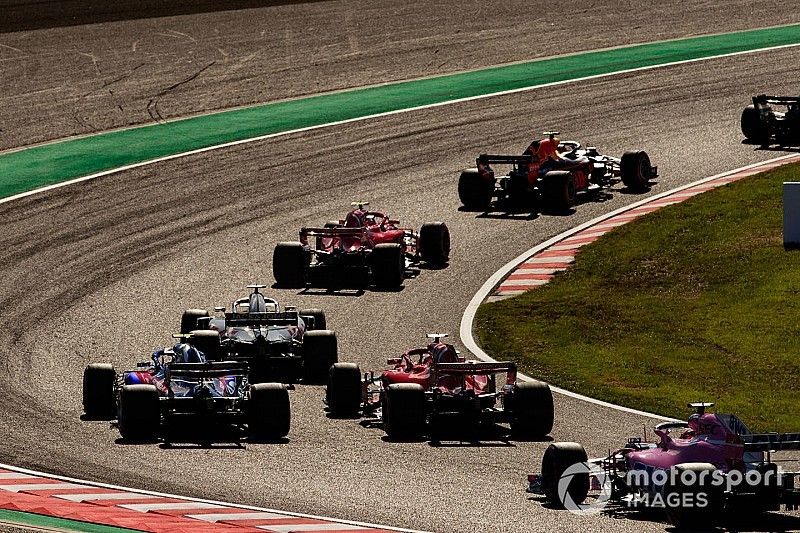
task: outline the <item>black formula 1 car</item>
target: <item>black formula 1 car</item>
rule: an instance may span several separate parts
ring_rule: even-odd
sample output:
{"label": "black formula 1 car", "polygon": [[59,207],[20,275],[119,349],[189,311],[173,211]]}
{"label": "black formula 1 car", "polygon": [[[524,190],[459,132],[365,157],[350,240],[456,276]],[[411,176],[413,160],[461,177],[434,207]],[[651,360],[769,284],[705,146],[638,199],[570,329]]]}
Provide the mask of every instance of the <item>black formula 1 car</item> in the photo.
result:
{"label": "black formula 1 car", "polygon": [[186,342],[195,346],[204,353],[209,360],[218,361],[230,360],[247,362],[250,382],[324,383],[331,365],[338,361],[338,344],[336,332],[326,329],[327,323],[325,312],[319,309],[298,310],[290,306],[283,309],[274,299],[264,297],[259,291],[265,285],[248,285],[252,292],[248,297],[238,299],[231,304],[230,311],[226,312],[224,307],[216,307],[214,317],[205,309],[189,309],[184,312],[181,321],[181,331],[186,337]]}
{"label": "black formula 1 car", "polygon": [[178,343],[173,348],[158,350],[153,353],[151,362],[138,363],[136,370],[126,371],[119,375],[110,363],[96,363],[86,366],[83,377],[83,405],[87,417],[95,419],[117,419],[117,426],[123,439],[130,441],[153,441],[162,436],[167,443],[186,432],[205,441],[212,441],[219,437],[230,435],[230,428],[244,429],[251,440],[277,440],[287,436],[290,426],[289,387],[280,383],[249,383],[247,363],[238,361],[207,361],[197,349],[185,343]]}
{"label": "black formula 1 car", "polygon": [[[464,207],[471,210],[485,210],[489,208],[494,198],[516,207],[563,211],[575,205],[578,193],[590,193],[602,191],[621,180],[631,191],[641,192],[646,190],[650,181],[658,176],[657,167],[652,165],[648,154],[643,151],[627,151],[619,158],[600,154],[594,146],[585,148],[579,143],[571,140],[558,143],[559,162],[542,164],[537,155],[538,141],[534,141],[522,155],[500,155],[480,154],[476,160],[476,168],[464,169],[460,176],[458,186],[459,197]],[[509,174],[497,176],[491,165],[512,165]],[[544,132],[552,137],[559,132]]]}
{"label": "black formula 1 car", "polygon": [[427,334],[431,342],[425,347],[410,350],[386,362],[392,367],[377,375],[373,373],[363,375],[355,363],[337,363],[331,367],[326,397],[329,412],[334,416],[371,415],[381,422],[389,438],[399,440],[414,439],[426,434],[433,443],[441,440],[442,429],[455,427],[475,435],[482,424],[509,423],[514,436],[527,439],[544,437],[552,430],[554,416],[552,394],[547,384],[539,381],[518,382],[516,364],[508,362],[489,362],[467,361],[459,355],[453,346],[442,341],[446,334]]}
{"label": "black formula 1 car", "polygon": [[[759,95],[752,98],[753,103],[744,109],[741,116],[741,130],[748,141],[764,145],[773,143],[784,146],[793,145],[800,142],[800,97]],[[775,111],[772,106],[786,106],[786,111]]]}
{"label": "black formula 1 car", "polygon": [[327,222],[322,228],[305,227],[300,230],[298,242],[282,242],[277,244],[273,257],[273,273],[278,286],[295,288],[309,286],[362,288],[371,284],[380,289],[395,289],[401,287],[409,267],[421,263],[434,267],[441,267],[447,264],[451,247],[449,230],[444,222],[432,222],[423,224],[419,231],[400,226],[400,222],[381,212],[367,210],[368,202],[353,202],[353,208],[343,220]]}

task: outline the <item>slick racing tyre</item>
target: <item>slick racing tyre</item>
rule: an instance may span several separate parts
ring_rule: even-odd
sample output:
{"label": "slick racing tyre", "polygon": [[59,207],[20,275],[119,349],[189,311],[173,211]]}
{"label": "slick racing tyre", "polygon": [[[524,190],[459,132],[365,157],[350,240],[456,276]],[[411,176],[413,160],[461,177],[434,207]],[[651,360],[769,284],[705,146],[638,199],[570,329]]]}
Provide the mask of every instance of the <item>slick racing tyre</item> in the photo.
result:
{"label": "slick racing tyre", "polygon": [[530,440],[546,436],[551,432],[554,422],[554,407],[552,394],[548,384],[540,381],[517,382],[514,386],[511,396],[510,408],[511,412],[511,429],[515,438]]}
{"label": "slick racing tyre", "polygon": [[621,177],[623,184],[633,191],[639,192],[647,190],[652,170],[651,162],[647,153],[643,151],[628,151],[623,154],[620,160],[620,167]]}
{"label": "slick racing tyre", "polygon": [[277,441],[287,436],[290,430],[291,412],[288,388],[280,383],[259,383],[251,386],[247,413],[248,427],[250,438],[255,441]]}
{"label": "slick racing tyre", "polygon": [[219,332],[215,330],[192,330],[186,342],[193,346],[205,356],[207,361],[221,361],[224,359],[220,342]]}
{"label": "slick racing tyre", "polygon": [[441,222],[424,223],[420,230],[418,241],[418,248],[423,261],[432,265],[444,265],[448,261],[450,250],[450,233],[448,228],[445,223]]}
{"label": "slick racing tyre", "polygon": [[[664,487],[664,499],[667,517],[672,525],[679,529],[689,529],[706,530],[711,529],[720,518],[723,510],[724,485],[714,486],[712,474],[717,468],[709,463],[683,463],[673,467],[670,475]],[[702,506],[697,505],[702,499],[706,505]],[[691,478],[691,484],[685,481]]]}
{"label": "slick racing tyre", "polygon": [[305,383],[320,384],[325,382],[329,374],[329,370],[334,364],[338,362],[338,345],[336,333],[334,331],[321,329],[306,332],[303,339],[303,374]]}
{"label": "slick racing tyre", "polygon": [[769,138],[769,130],[761,120],[760,111],[752,104],[743,109],[740,123],[742,132],[746,139],[752,142],[762,144],[768,142]]}
{"label": "slick racing tyre", "polygon": [[279,242],[276,247],[273,256],[273,273],[276,283],[280,286],[290,288],[299,288],[304,286],[306,281],[306,272],[308,268],[310,260],[309,253],[300,242]]}
{"label": "slick racing tyre", "polygon": [[181,326],[180,333],[187,334],[194,330],[198,329],[197,319],[202,318],[209,317],[208,311],[204,309],[189,309],[184,311],[181,320]]}
{"label": "slick racing tyre", "polygon": [[494,191],[494,180],[483,178],[477,169],[467,169],[461,172],[458,184],[458,192],[460,200],[463,206],[471,210],[485,210],[490,206]]}
{"label": "slick racing tyre", "polygon": [[389,440],[412,440],[420,437],[424,431],[425,421],[425,399],[423,387],[419,384],[407,383],[390,384],[384,393],[382,409],[384,429]]}
{"label": "slick racing tyre", "polygon": [[317,330],[323,330],[327,329],[327,325],[325,312],[320,309],[313,308],[309,309],[300,310],[299,314],[302,318],[309,317],[311,318],[311,324],[306,323],[306,331]]}
{"label": "slick racing tyre", "polygon": [[84,411],[89,418],[98,419],[113,419],[116,412],[116,400],[115,395],[116,373],[114,368],[111,364],[103,363],[92,363],[85,368],[83,376],[83,403]]}
{"label": "slick racing tyre", "polygon": [[124,440],[135,442],[150,442],[156,440],[160,427],[160,408],[158,391],[154,385],[146,384],[139,384],[135,385],[124,385],[120,393],[118,424],[120,433]]}
{"label": "slick racing tyre", "polygon": [[[589,459],[582,445],[574,442],[558,442],[549,445],[543,457],[541,474],[542,478],[541,482],[543,491],[548,502],[557,507],[564,508],[568,496],[572,503],[580,505],[587,497],[590,485],[589,473],[576,473],[569,479],[564,479],[561,489],[564,491],[559,490],[559,484],[565,471],[572,466],[580,463],[584,463]],[[563,483],[568,483],[564,488]]]}
{"label": "slick racing tyre", "polygon": [[362,385],[360,368],[355,363],[336,363],[330,367],[328,375],[328,384],[326,392],[326,400],[331,416],[351,416],[357,414],[361,408],[362,398]]}
{"label": "slick racing tyre", "polygon": [[557,212],[562,212],[566,211],[575,205],[577,192],[573,175],[567,171],[548,171],[541,179],[539,183],[543,202],[548,209]]}
{"label": "slick racing tyre", "polygon": [[375,246],[370,254],[370,263],[373,280],[376,287],[382,289],[395,289],[401,287],[403,283],[405,270],[405,259],[402,246],[396,243],[382,243]]}

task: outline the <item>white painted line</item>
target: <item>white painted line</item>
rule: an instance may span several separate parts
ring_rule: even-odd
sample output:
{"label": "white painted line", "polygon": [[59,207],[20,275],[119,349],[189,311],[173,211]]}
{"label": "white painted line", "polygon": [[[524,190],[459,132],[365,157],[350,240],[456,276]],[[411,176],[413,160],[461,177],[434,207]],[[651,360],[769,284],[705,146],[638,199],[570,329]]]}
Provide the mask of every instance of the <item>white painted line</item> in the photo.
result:
{"label": "white painted line", "polygon": [[574,262],[574,255],[564,255],[563,256],[543,257],[534,257],[525,261],[525,264],[537,264],[560,263],[570,263]]}
{"label": "white painted line", "polygon": [[56,490],[78,488],[84,487],[83,485],[74,483],[47,483],[49,484],[41,483],[28,483],[24,484],[0,485],[0,490],[3,490],[11,492],[32,491],[47,490]]}
{"label": "white painted line", "polygon": [[184,517],[208,522],[231,521],[245,520],[266,519],[287,519],[286,515],[266,512],[241,512],[237,513],[222,513],[194,514],[184,515]]}
{"label": "white painted line", "polygon": [[340,524],[330,523],[332,524],[305,524],[283,525],[267,525],[255,526],[255,527],[277,533],[292,533],[324,531],[365,531],[365,529],[357,526],[347,526]]}
{"label": "white painted line", "polygon": [[563,251],[570,250],[574,250],[584,246],[591,243],[587,242],[582,242],[580,243],[575,243],[556,246],[549,248],[551,250]]}
{"label": "white painted line", "polygon": [[[738,52],[710,56],[618,71],[549,83],[496,92],[401,109],[338,121],[239,140],[153,159],[46,186],[1,199],[0,204],[11,202],[22,198],[78,183],[161,162],[226,148],[275,138],[288,135],[395,115],[445,106],[520,93],[550,87],[651,70],[724,58],[798,47],[799,43],[760,48]],[[115,131],[150,127],[155,125],[140,125]],[[70,139],[62,139],[48,144],[56,144]],[[175,122],[192,118],[175,119]],[[19,151],[26,148],[12,150]]]}
{"label": "white painted line", "polygon": [[37,476],[32,476],[32,475],[13,472],[7,473],[0,473],[0,480],[17,479],[37,479]]}
{"label": "white painted line", "polygon": [[510,275],[518,275],[551,275],[561,271],[567,270],[567,266],[563,268],[526,268]]}
{"label": "white painted line", "polygon": [[[473,326],[475,315],[479,306],[510,273],[533,255],[582,231],[619,215],[648,203],[727,176],[752,169],[762,168],[772,165],[776,166],[796,160],[800,162],[800,155],[790,154],[722,173],[652,196],[610,212],[553,237],[533,247],[510,261],[489,277],[467,305],[460,324],[460,335],[463,345],[477,358],[484,361],[496,362],[477,345],[473,335]],[[603,401],[551,385],[551,391],[585,402],[632,414],[661,420],[678,421],[679,420]],[[517,375],[522,379],[529,380],[534,379],[521,373]]]}
{"label": "white painted line", "polygon": [[92,493],[70,494],[55,495],[55,497],[75,502],[104,500],[151,499],[157,499],[161,497],[150,495],[140,494],[129,492],[122,492],[120,493]]}
{"label": "white painted line", "polygon": [[274,513],[287,518],[303,518],[334,522],[338,524],[359,526],[363,529],[378,529],[388,531],[394,531],[402,533],[430,533],[424,531],[349,520],[336,519],[308,514],[282,511],[246,505],[234,504],[213,500],[188,497],[165,493],[130,488],[117,485],[81,480],[65,476],[56,475],[0,463],[0,468],[11,471],[29,474],[67,482],[72,482],[81,487],[95,487],[119,490],[138,494],[151,495],[164,498],[170,498],[193,502],[209,503],[216,504],[224,508],[233,508]]}
{"label": "white painted line", "polygon": [[154,503],[148,504],[147,503],[137,504],[122,504],[117,506],[123,508],[141,512],[145,512],[163,510],[184,510],[201,509],[224,508],[224,506],[216,504],[200,502],[191,502]]}
{"label": "white painted line", "polygon": [[507,287],[528,286],[537,286],[547,284],[549,280],[533,279],[507,279],[501,284],[501,288]]}

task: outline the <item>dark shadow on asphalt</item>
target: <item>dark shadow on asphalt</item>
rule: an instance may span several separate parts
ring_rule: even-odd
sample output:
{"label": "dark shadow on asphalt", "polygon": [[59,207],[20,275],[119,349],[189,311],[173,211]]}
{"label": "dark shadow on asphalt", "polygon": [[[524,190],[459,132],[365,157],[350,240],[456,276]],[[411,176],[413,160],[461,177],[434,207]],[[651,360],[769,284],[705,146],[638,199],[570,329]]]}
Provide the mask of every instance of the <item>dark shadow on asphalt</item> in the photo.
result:
{"label": "dark shadow on asphalt", "polygon": [[321,0],[168,0],[112,0],[0,0],[0,33],[23,31],[79,25],[194,14],[316,2]]}

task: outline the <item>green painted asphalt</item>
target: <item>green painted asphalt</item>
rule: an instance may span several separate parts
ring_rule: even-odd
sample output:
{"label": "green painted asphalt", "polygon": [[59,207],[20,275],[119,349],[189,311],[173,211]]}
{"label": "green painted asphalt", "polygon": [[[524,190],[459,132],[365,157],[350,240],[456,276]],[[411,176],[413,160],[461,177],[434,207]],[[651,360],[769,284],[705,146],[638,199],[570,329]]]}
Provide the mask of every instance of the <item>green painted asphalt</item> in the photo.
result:
{"label": "green painted asphalt", "polygon": [[[44,186],[132,164],[236,141],[384,113],[602,74],[777,46],[800,44],[800,24],[646,44],[514,64],[461,73],[326,94],[266,104],[163,123],[75,138],[0,155],[0,198]],[[743,104],[750,95],[743,95]]]}
{"label": "green painted asphalt", "polygon": [[48,530],[70,532],[101,533],[134,533],[140,530],[133,530],[72,520],[57,518],[43,515],[0,509],[0,524],[7,524],[23,526],[29,526]]}

